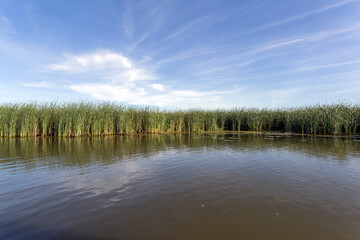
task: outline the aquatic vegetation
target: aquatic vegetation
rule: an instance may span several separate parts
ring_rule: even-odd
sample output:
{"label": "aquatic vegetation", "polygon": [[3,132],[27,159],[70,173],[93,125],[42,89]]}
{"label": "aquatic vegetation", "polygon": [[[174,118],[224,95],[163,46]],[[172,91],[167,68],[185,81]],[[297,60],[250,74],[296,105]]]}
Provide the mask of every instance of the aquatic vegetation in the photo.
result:
{"label": "aquatic vegetation", "polygon": [[186,110],[167,110],[155,107],[139,107],[107,103],[98,104],[85,102],[77,103],[46,103],[42,104],[32,103],[0,104],[0,137],[50,136],[58,136],[65,137],[133,134],[154,133],[187,132],[222,131],[279,131],[305,134],[338,135],[351,135],[360,134],[360,105],[344,103],[325,105],[318,105],[294,108],[276,109],[236,108],[229,110],[202,110],[198,109]]}

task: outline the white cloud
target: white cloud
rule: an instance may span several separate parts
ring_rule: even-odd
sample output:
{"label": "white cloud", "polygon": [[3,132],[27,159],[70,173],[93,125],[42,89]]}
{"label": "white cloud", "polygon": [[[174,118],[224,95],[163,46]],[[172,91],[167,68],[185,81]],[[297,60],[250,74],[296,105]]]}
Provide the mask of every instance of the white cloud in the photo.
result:
{"label": "white cloud", "polygon": [[135,67],[128,58],[118,53],[113,52],[108,50],[101,50],[93,53],[81,55],[76,55],[66,56],[66,61],[56,64],[52,64],[47,67],[50,71],[60,71],[65,73],[74,74],[85,74],[88,72],[97,72],[108,79],[110,81],[114,83],[120,83],[118,82],[126,83],[138,81],[143,80],[152,80],[156,79],[153,75],[144,69],[139,67]]}
{"label": "white cloud", "polygon": [[222,95],[241,90],[239,89],[228,91],[208,91],[186,90],[171,90],[164,93],[153,93],[147,89],[146,89],[132,85],[115,85],[98,83],[100,84],[82,84],[70,86],[70,89],[82,94],[89,95],[95,99],[109,101],[118,101],[133,104],[165,106],[195,107],[216,107],[221,96]]}
{"label": "white cloud", "polygon": [[119,69],[131,69],[132,65],[128,59],[120,54],[114,53],[110,51],[106,50],[101,50],[103,51],[98,51],[94,53],[78,56],[66,56],[67,60],[65,62],[58,64],[53,64],[47,67],[51,70],[59,71],[78,72],[82,72],[94,70]]}
{"label": "white cloud", "polygon": [[[221,95],[240,90],[226,91],[215,91],[181,90],[176,90],[168,89],[164,92],[165,86],[159,82],[151,84],[147,84],[139,80],[155,80],[157,79],[144,68],[138,67],[127,58],[120,54],[112,52],[108,50],[104,50],[89,54],[68,56],[65,62],[48,66],[48,70],[86,76],[92,76],[93,72],[95,71],[107,76],[106,79],[99,79],[96,83],[92,82],[81,82],[69,85],[69,89],[78,93],[90,96],[95,99],[109,101],[117,101],[132,104],[187,107],[216,107]],[[48,83],[30,83],[26,86],[39,87],[46,87]]]}
{"label": "white cloud", "polygon": [[161,84],[153,84],[151,85],[153,89],[154,88],[156,90],[160,91],[164,91],[164,86]]}
{"label": "white cloud", "polygon": [[208,92],[192,90],[173,90],[160,94],[153,94],[145,89],[134,86],[127,86],[104,84],[81,84],[79,85],[74,85],[70,86],[70,89],[82,94],[89,95],[98,100],[125,102],[131,104],[151,105],[164,106],[196,107],[212,107],[212,105],[218,103],[220,96],[235,91],[208,91]]}

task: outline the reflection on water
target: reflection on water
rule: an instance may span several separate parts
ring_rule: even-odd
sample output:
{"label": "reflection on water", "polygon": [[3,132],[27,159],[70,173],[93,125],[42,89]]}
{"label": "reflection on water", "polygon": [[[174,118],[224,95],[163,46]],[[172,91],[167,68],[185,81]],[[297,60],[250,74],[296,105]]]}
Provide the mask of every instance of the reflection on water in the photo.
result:
{"label": "reflection on water", "polygon": [[191,135],[178,135],[117,136],[92,138],[48,138],[0,139],[0,238],[79,238],[93,239],[106,238],[135,239],[349,239],[360,239],[360,141],[355,139],[324,138],[227,134],[207,134]]}

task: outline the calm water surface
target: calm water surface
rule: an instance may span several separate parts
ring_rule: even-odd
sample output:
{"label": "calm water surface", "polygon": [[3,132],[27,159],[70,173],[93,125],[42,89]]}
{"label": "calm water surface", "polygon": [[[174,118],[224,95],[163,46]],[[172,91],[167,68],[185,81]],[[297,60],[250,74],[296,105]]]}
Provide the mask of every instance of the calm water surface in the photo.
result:
{"label": "calm water surface", "polygon": [[327,239],[360,239],[360,141],[353,139],[248,136],[235,134],[211,134],[207,135],[177,135],[59,139],[46,138],[0,139],[0,239]]}

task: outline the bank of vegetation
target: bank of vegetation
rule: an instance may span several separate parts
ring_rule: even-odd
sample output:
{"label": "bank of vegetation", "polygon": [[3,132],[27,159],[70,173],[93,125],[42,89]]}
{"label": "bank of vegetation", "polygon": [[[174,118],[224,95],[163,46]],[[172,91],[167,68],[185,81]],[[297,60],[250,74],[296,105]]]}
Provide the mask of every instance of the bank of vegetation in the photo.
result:
{"label": "bank of vegetation", "polygon": [[63,137],[84,136],[115,135],[155,133],[222,131],[276,131],[318,135],[360,135],[360,105],[344,103],[325,105],[317,105],[293,108],[279,109],[236,108],[229,110],[165,110],[153,107],[141,107],[127,106],[109,103],[98,104],[82,102],[83,103],[52,103],[38,104],[34,103],[0,104],[0,137],[50,136],[59,136]]}

